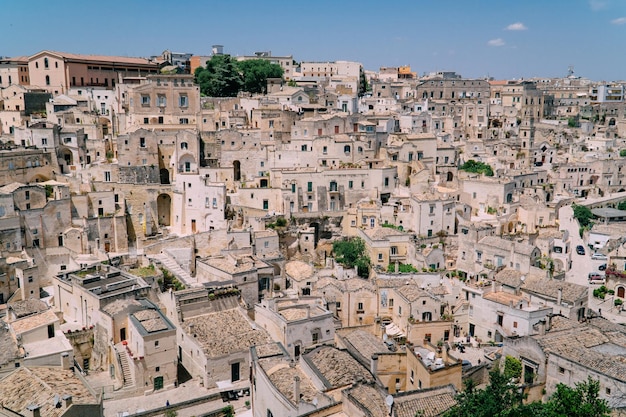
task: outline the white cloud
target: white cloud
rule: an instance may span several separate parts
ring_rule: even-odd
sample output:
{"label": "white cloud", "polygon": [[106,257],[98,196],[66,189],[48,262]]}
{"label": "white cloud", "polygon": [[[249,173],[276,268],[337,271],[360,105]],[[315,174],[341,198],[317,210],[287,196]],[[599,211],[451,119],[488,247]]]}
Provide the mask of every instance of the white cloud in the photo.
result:
{"label": "white cloud", "polygon": [[608,5],[608,2],[604,0],[589,0],[589,5],[592,11],[597,11],[605,9]]}
{"label": "white cloud", "polygon": [[617,25],[621,25],[626,24],[626,17],[619,17],[621,18],[617,18],[611,21],[612,24]]}
{"label": "white cloud", "polygon": [[506,30],[515,31],[521,31],[529,29],[521,22],[517,22],[512,24],[511,24],[506,27]]}
{"label": "white cloud", "polygon": [[504,40],[500,38],[497,38],[495,39],[490,40],[486,43],[490,46],[499,47],[499,46],[503,46],[505,45],[505,41]]}

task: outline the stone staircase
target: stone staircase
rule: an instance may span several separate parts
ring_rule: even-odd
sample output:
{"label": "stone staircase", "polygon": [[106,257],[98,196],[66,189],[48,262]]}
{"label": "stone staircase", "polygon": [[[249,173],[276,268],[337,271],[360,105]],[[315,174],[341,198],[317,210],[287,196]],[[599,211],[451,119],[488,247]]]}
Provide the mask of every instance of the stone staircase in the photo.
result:
{"label": "stone staircase", "polygon": [[126,348],[123,344],[120,343],[115,346],[119,359],[123,375],[123,385],[122,389],[125,390],[134,388],[134,382],[132,373],[130,368],[131,364],[129,364],[128,359],[128,354]]}
{"label": "stone staircase", "polygon": [[162,266],[170,272],[187,288],[189,288],[197,286],[197,279],[193,277],[179,265],[177,261],[167,253],[158,253],[160,254],[148,255],[148,258],[154,261],[158,261]]}

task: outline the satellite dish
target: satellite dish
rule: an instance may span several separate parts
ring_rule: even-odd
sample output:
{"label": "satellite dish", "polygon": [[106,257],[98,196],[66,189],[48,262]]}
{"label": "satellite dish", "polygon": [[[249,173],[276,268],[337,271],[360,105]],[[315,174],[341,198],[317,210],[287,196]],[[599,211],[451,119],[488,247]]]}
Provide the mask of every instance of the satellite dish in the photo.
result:
{"label": "satellite dish", "polygon": [[387,395],[385,399],[385,403],[390,407],[393,405],[394,401],[394,399],[392,395]]}

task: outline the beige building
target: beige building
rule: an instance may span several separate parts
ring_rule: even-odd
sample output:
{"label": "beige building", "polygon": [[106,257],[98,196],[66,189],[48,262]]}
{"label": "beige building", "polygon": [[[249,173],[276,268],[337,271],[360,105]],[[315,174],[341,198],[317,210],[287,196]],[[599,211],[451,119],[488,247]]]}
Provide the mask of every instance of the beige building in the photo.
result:
{"label": "beige building", "polygon": [[200,378],[204,387],[211,388],[225,382],[235,383],[247,379],[247,371],[250,366],[250,347],[264,345],[270,342],[270,337],[266,331],[256,325],[249,319],[244,311],[238,308],[234,308],[191,317],[187,317],[181,325],[181,330],[178,335],[178,343],[181,354],[180,361],[193,377]]}
{"label": "beige building", "polygon": [[160,74],[147,76],[139,85],[129,87],[127,91],[120,98],[121,104],[126,113],[126,126],[119,126],[123,131],[130,130],[140,126],[145,128],[158,127],[158,129],[183,129],[199,127],[200,119],[200,98],[199,87],[194,84],[192,75],[179,74],[173,75]]}
{"label": "beige building", "polygon": [[118,80],[118,76],[131,74],[138,76],[159,72],[158,64],[143,58],[137,58],[91,55],[84,55],[44,50],[28,58],[28,70],[31,85],[45,89],[51,93],[58,94],[65,93],[70,87],[79,86],[101,86],[113,88]]}
{"label": "beige building", "polygon": [[334,340],[334,333],[335,327],[332,313],[324,307],[323,300],[319,298],[303,297],[299,299],[274,298],[261,300],[260,304],[255,304],[255,322],[269,333],[273,340],[281,343],[290,355],[296,358],[309,349],[322,344],[332,344]]}

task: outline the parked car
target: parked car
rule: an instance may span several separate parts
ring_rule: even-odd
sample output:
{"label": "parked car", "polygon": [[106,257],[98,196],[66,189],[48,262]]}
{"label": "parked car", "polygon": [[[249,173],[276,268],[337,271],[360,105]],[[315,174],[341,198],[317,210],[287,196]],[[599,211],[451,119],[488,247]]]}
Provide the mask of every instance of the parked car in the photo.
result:
{"label": "parked car", "polygon": [[585,250],[583,246],[582,245],[578,245],[577,244],[576,249],[577,254],[581,255],[585,255]]}
{"label": "parked car", "polygon": [[592,272],[588,274],[589,283],[594,284],[604,284],[605,280],[605,276],[597,272]]}
{"label": "parked car", "polygon": [[601,264],[598,268],[599,271],[605,271],[607,267],[607,266],[606,262],[605,264]]}
{"label": "parked car", "polygon": [[595,260],[607,260],[607,256],[603,254],[597,252],[592,254],[591,258]]}

